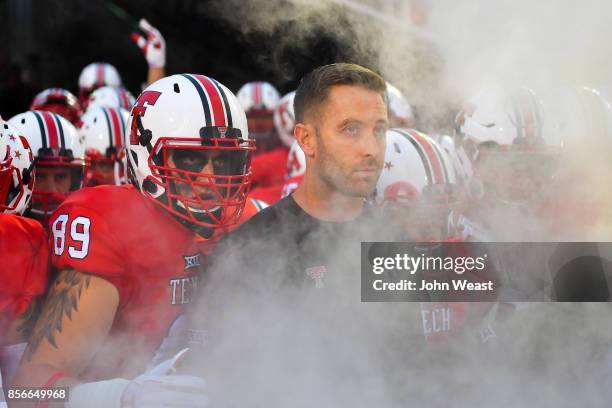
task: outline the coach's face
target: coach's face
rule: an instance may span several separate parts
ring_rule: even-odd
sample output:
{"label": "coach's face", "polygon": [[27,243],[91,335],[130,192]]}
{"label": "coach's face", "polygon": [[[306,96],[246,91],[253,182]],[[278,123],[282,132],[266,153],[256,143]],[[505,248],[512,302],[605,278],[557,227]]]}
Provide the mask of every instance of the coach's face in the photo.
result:
{"label": "coach's face", "polygon": [[353,197],[369,197],[373,192],[383,166],[386,142],[386,132],[388,127],[387,110],[383,96],[379,93],[357,86],[338,85],[330,88],[327,100],[319,107],[311,121],[314,126],[315,134],[312,152],[313,172],[318,174],[322,181],[334,190]]}

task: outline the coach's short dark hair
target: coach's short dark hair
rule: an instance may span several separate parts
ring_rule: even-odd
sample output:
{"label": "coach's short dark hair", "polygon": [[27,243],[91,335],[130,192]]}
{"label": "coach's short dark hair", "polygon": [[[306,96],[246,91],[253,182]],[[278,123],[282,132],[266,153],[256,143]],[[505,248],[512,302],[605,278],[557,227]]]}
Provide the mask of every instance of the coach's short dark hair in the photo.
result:
{"label": "coach's short dark hair", "polygon": [[297,122],[302,122],[307,111],[321,104],[327,99],[329,88],[336,85],[351,85],[360,86],[372,91],[379,92],[384,96],[386,88],[386,82],[380,75],[373,71],[360,65],[348,63],[336,63],[319,67],[309,73],[303,77],[296,92],[294,103],[295,118]]}

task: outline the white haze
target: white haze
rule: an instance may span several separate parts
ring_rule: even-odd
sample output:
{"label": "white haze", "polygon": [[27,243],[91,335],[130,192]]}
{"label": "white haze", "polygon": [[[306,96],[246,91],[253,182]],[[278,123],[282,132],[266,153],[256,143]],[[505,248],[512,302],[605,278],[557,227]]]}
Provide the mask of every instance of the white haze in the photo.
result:
{"label": "white haze", "polygon": [[[497,337],[484,344],[476,340],[464,341],[449,353],[423,352],[418,303],[360,304],[358,268],[344,285],[326,287],[325,301],[297,302],[291,294],[273,295],[248,288],[277,280],[276,276],[253,276],[245,269],[241,289],[219,287],[215,297],[233,296],[223,310],[208,309],[203,303],[199,315],[215,314],[232,334],[239,327],[257,347],[243,350],[244,340],[220,335],[221,344],[210,344],[213,356],[195,360],[210,376],[212,399],[221,407],[230,399],[237,406],[290,406],[294,407],[365,406],[473,407],[478,406],[599,407],[610,406],[612,371],[610,309],[606,304],[530,304],[520,308],[496,328]],[[432,18],[420,37],[408,21],[409,2],[360,2],[374,10],[393,13],[391,19],[378,26],[372,16],[356,15],[329,1],[294,1],[291,8],[269,0],[250,1],[223,1],[222,16],[245,32],[270,33],[288,21],[292,21],[291,36],[277,39],[279,47],[297,43],[307,50],[312,26],[323,26],[341,39],[349,38],[358,55],[377,49],[380,59],[372,62],[388,80],[406,92],[410,101],[421,108],[422,122],[435,131],[449,110],[482,87],[494,84],[526,84],[548,96],[557,85],[587,85],[612,92],[612,3],[603,1],[527,0],[430,0]],[[567,146],[575,150],[565,158],[564,168],[569,169],[564,193],[593,203],[589,210],[601,213],[599,221],[585,229],[579,220],[548,240],[610,240],[610,141],[589,134],[578,137]],[[559,122],[570,121],[575,129],[583,126],[583,114],[561,109]],[[521,220],[514,219],[503,226],[516,229],[507,236],[528,241]],[[343,262],[354,254],[340,245],[337,262]],[[254,324],[253,316],[266,316],[267,327]],[[301,325],[302,307],[309,308],[309,320]],[[340,338],[324,338],[332,329],[344,333]],[[262,258],[283,257],[283,253],[268,254],[262,247]],[[340,20],[353,22],[350,27],[337,25]],[[393,25],[404,20],[407,30]],[[559,101],[549,96],[549,105]],[[413,336],[400,337],[405,330]]]}

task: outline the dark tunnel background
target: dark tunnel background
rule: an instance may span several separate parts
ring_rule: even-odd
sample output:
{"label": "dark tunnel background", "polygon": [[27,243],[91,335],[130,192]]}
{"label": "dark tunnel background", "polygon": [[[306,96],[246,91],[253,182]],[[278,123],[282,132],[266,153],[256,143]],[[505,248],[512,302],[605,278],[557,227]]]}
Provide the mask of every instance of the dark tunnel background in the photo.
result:
{"label": "dark tunnel background", "polygon": [[[147,74],[147,63],[129,36],[140,17],[144,17],[161,31],[167,42],[167,74],[187,72],[209,75],[223,83],[236,92],[243,83],[253,80],[266,80],[276,86],[282,94],[295,89],[302,75],[319,65],[337,61],[350,61],[370,65],[368,61],[375,61],[374,52],[358,53],[352,42],[350,33],[340,38],[324,23],[313,22],[311,30],[304,41],[291,41],[293,26],[291,20],[278,26],[270,33],[253,32],[247,33],[240,32],[241,13],[247,13],[249,1],[244,1],[245,9],[238,9],[230,3],[219,0],[132,0],[128,1],[84,0],[0,0],[0,42],[0,115],[6,119],[27,109],[33,96],[47,87],[63,87],[77,94],[79,73],[84,66],[92,62],[109,62],[117,67],[126,87],[137,97]],[[294,6],[285,0],[271,0],[266,6],[275,11]]]}

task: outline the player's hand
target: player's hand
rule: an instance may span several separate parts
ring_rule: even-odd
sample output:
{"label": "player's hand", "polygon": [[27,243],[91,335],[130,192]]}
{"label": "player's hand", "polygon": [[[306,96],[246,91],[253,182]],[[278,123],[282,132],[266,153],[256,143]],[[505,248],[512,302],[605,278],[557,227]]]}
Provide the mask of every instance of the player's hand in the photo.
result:
{"label": "player's hand", "polygon": [[161,68],[165,66],[166,60],[166,46],[164,38],[158,30],[150,24],[144,17],[139,23],[139,27],[146,33],[146,38],[139,34],[134,32],[131,36],[133,41],[138,45],[145,57],[149,66],[155,68]]}
{"label": "player's hand", "polygon": [[206,381],[200,377],[185,375],[173,375],[189,349],[184,349],[170,359],[163,362],[133,380],[126,388],[122,396],[122,408],[167,407],[208,407],[208,397],[206,393]]}

